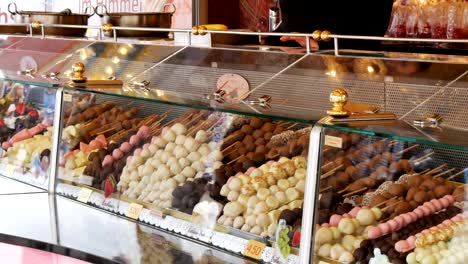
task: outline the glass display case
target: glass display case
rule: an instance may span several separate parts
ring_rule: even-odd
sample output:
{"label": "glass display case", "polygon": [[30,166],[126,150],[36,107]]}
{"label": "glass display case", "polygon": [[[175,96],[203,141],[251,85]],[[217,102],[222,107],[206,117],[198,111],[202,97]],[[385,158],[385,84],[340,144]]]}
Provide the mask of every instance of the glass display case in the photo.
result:
{"label": "glass display case", "polygon": [[[419,262],[426,257],[437,260],[441,252],[407,249],[418,240],[417,233],[450,220],[456,222],[464,219],[466,150],[466,117],[461,110],[466,102],[468,68],[465,57],[427,57],[410,54],[350,52],[340,56],[234,48],[205,48],[190,46],[165,46],[91,41],[6,37],[0,48],[6,63],[1,65],[2,80],[40,88],[25,100],[40,106],[40,122],[51,127],[50,134],[38,133],[48,142],[10,141],[14,134],[7,136],[2,161],[13,165],[22,160],[12,158],[15,144],[26,148],[21,155],[40,165],[48,182],[42,187],[52,195],[57,212],[52,215],[59,239],[55,243],[113,260],[122,252],[129,263],[151,263],[158,251],[161,262],[179,263],[177,249],[181,244],[206,249],[221,256],[219,262],[260,261],[270,263],[353,262],[388,256],[391,261]],[[344,118],[328,116],[330,92],[342,87],[347,93]],[[106,232],[119,234],[120,239],[100,248],[89,243],[95,233],[103,242]],[[178,243],[168,244],[153,234],[164,230],[170,238],[177,237]],[[131,244],[142,237],[155,239],[147,249]],[[424,217],[425,225],[405,232],[405,227]],[[50,170],[41,155],[49,147]],[[429,215],[445,210],[435,223]],[[203,261],[210,263],[218,261],[206,256]],[[9,172],[9,167],[0,168],[0,172]],[[387,232],[401,230],[392,236]]]}

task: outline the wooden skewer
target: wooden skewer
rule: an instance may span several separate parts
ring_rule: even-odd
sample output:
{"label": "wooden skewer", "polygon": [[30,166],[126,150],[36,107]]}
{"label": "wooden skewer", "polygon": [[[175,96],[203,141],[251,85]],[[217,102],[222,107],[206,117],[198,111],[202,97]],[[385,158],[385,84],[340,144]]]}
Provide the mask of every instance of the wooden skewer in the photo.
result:
{"label": "wooden skewer", "polygon": [[244,155],[242,155],[234,159],[227,163],[228,165],[233,163],[242,157],[244,157]]}
{"label": "wooden skewer", "polygon": [[193,117],[192,120],[191,120],[185,125],[188,126],[194,123],[195,122],[196,122],[201,118],[202,118],[204,114],[202,112],[200,113],[196,116]]}
{"label": "wooden skewer", "polygon": [[394,200],[398,198],[399,197],[395,196],[378,204],[373,207],[381,207],[379,206],[383,205],[388,202]]}
{"label": "wooden skewer", "polygon": [[396,153],[394,154],[401,155],[407,152],[420,146],[419,144],[415,144],[415,145],[409,147],[403,150]]}
{"label": "wooden skewer", "polygon": [[223,152],[223,156],[226,157],[230,155],[230,154],[235,152],[238,150],[234,149],[233,150],[229,152],[224,154]]}
{"label": "wooden skewer", "polygon": [[447,180],[451,180],[455,178],[460,175],[464,174],[466,170],[463,170],[445,179]]}
{"label": "wooden skewer", "polygon": [[272,160],[273,160],[280,156],[281,155],[277,154],[273,156],[267,159]]}
{"label": "wooden skewer", "polygon": [[[179,122],[183,124],[186,120],[190,119],[193,115],[193,113],[188,114],[186,117],[185,117],[180,120]],[[176,118],[175,120],[177,120]]]}
{"label": "wooden skewer", "polygon": [[447,166],[449,164],[445,163],[431,170],[425,174],[423,175],[431,175],[435,172],[438,171],[443,168]]}
{"label": "wooden skewer", "polygon": [[415,162],[421,160],[422,160],[431,156],[435,153],[432,152],[430,153],[425,155],[419,158],[414,160]]}
{"label": "wooden skewer", "polygon": [[343,164],[342,164],[338,166],[333,169],[322,175],[321,176],[320,178],[321,180],[326,178],[334,174],[335,172],[343,167]]}
{"label": "wooden skewer", "polygon": [[435,178],[440,177],[449,173],[455,170],[455,168],[454,168],[447,170],[443,172],[433,176],[433,178]]}
{"label": "wooden skewer", "polygon": [[326,187],[320,190],[319,192],[321,193],[326,191],[333,188],[331,187],[333,186],[329,186],[327,187]]}
{"label": "wooden skewer", "polygon": [[359,193],[368,189],[367,187],[364,187],[362,188],[349,193],[343,195],[344,198],[349,197],[355,194]]}
{"label": "wooden skewer", "polygon": [[222,152],[224,152],[229,149],[233,147],[234,146],[240,142],[237,141],[235,142],[229,146],[223,149]]}
{"label": "wooden skewer", "polygon": [[298,125],[299,124],[295,123],[286,128],[286,130],[289,130]]}
{"label": "wooden skewer", "polygon": [[328,166],[332,165],[334,162],[332,161],[330,162],[329,162],[321,167],[323,169],[327,167]]}
{"label": "wooden skewer", "polygon": [[347,186],[347,187],[337,192],[337,194],[340,194],[346,192],[350,187],[350,185]]}
{"label": "wooden skewer", "polygon": [[204,121],[202,122],[196,126],[190,131],[187,134],[187,136],[191,136],[202,128],[206,121]]}
{"label": "wooden skewer", "polygon": [[389,209],[390,207],[395,206],[400,203],[404,201],[403,200],[399,200],[401,201],[398,201],[394,203],[392,203],[385,207],[380,210],[385,211]]}
{"label": "wooden skewer", "polygon": [[416,174],[421,175],[422,175],[428,172],[429,170],[430,169],[426,169],[422,171]]}

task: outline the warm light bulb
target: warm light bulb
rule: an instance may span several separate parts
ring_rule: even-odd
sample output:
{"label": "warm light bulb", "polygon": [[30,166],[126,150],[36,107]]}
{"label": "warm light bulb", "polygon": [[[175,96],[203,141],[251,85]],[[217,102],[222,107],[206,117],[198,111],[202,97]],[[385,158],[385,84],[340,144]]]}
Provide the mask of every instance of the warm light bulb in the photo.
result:
{"label": "warm light bulb", "polygon": [[122,55],[127,55],[128,53],[128,49],[126,47],[122,47],[118,49],[118,52]]}
{"label": "warm light bulb", "polygon": [[114,64],[118,64],[120,61],[121,60],[117,57],[115,55],[112,59],[112,61]]}
{"label": "warm light bulb", "polygon": [[370,73],[374,73],[374,68],[371,66],[367,66],[367,71]]}
{"label": "warm light bulb", "polygon": [[106,67],[105,68],[105,72],[110,75],[111,73],[112,75],[114,71],[113,71],[112,67],[108,66]]}
{"label": "warm light bulb", "polygon": [[326,75],[333,77],[336,77],[337,72],[334,70],[330,70],[332,71],[326,72]]}

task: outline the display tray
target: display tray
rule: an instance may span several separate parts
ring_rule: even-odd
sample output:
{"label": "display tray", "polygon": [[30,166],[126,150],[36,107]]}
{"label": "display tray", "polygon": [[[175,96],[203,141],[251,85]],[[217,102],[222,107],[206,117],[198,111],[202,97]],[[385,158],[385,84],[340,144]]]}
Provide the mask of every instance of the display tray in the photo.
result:
{"label": "display tray", "polygon": [[250,262],[217,249],[217,250],[201,245],[190,240],[163,232],[144,224],[139,224],[122,218],[81,204],[66,198],[45,193],[34,194],[0,195],[0,207],[2,211],[15,212],[4,216],[0,224],[0,241],[18,245],[41,249],[94,263],[217,263],[250,263]]}

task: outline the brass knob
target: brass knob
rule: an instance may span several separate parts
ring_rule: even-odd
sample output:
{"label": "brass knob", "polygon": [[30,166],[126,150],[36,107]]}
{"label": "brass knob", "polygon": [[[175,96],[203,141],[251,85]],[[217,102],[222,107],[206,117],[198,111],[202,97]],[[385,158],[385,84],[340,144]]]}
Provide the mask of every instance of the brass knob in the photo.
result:
{"label": "brass knob", "polygon": [[312,34],[312,38],[317,41],[320,41],[321,36],[322,32],[321,30],[315,30]]}
{"label": "brass knob", "polygon": [[198,26],[193,26],[192,29],[192,34],[194,35],[198,35],[199,34],[198,31]]}
{"label": "brass knob", "polygon": [[71,80],[74,82],[79,83],[86,82],[86,78],[87,79],[84,75],[85,69],[85,65],[81,62],[77,62],[72,65],[72,76]]}
{"label": "brass knob", "polygon": [[350,115],[350,112],[344,108],[348,100],[348,96],[347,92],[343,89],[338,88],[340,89],[334,89],[330,94],[330,102],[332,103],[333,107],[331,110],[327,110],[327,114],[331,116],[338,117],[345,117]]}
{"label": "brass knob", "polygon": [[103,24],[101,27],[103,32],[104,32],[108,33],[112,31],[112,29],[113,25],[110,23],[105,23],[107,24]]}
{"label": "brass knob", "polygon": [[330,39],[331,32],[326,30],[322,31],[320,35],[320,39],[326,42],[330,40],[331,38]]}
{"label": "brass knob", "polygon": [[199,26],[198,30],[198,34],[202,36],[206,35],[207,34],[206,30],[207,32],[207,28],[204,26]]}
{"label": "brass knob", "polygon": [[37,29],[41,27],[41,22],[39,21],[33,21],[31,24],[32,28]]}

